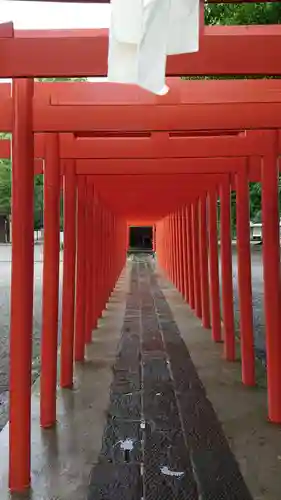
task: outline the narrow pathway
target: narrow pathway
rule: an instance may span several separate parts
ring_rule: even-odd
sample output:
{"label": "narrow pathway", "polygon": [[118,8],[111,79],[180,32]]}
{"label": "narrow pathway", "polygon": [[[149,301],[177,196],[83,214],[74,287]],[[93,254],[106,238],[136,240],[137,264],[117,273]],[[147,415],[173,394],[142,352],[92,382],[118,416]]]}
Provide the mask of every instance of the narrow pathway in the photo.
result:
{"label": "narrow pathway", "polygon": [[88,495],[88,500],[241,500],[252,499],[211,404],[208,399],[173,317],[169,306],[159,286],[150,259],[132,263],[130,292],[128,294],[122,336],[115,365],[107,422],[98,464],[92,470]]}

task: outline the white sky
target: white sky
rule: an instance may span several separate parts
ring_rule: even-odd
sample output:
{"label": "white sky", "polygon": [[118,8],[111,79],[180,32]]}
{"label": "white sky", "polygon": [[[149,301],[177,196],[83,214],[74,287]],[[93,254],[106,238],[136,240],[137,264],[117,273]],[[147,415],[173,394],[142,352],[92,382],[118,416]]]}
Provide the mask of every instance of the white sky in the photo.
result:
{"label": "white sky", "polygon": [[0,0],[0,21],[13,21],[15,29],[56,29],[79,28],[104,28],[109,26],[110,12],[110,5],[88,4],[57,3],[53,2],[15,1]]}

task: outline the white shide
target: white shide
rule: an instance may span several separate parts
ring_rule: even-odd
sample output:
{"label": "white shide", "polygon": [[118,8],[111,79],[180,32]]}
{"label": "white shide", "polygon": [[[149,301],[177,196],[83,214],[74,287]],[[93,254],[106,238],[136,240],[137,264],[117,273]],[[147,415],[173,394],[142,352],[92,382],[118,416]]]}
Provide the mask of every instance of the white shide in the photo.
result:
{"label": "white shide", "polygon": [[109,33],[108,80],[117,83],[135,84],[158,95],[164,95],[168,90],[165,84],[166,60],[168,55],[190,53],[199,51],[199,0],[111,0],[111,20]]}

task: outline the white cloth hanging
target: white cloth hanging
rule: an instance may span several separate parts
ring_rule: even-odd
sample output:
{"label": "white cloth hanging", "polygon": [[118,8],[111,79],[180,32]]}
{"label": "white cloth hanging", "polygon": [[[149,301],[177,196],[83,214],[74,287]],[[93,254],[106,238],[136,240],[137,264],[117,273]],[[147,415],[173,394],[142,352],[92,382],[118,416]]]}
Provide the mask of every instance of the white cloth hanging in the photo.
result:
{"label": "white cloth hanging", "polygon": [[156,94],[163,94],[168,90],[165,84],[166,58],[170,55],[195,52],[199,50],[199,0],[111,0],[111,23],[109,32],[108,81],[119,83],[136,84]]}

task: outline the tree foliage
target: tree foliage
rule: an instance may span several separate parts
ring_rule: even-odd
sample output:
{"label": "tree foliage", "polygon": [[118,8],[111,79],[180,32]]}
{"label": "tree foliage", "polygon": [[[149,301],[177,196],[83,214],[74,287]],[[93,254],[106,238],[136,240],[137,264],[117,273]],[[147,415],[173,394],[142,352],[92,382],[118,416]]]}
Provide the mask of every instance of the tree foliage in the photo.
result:
{"label": "tree foliage", "polygon": [[257,24],[261,25],[268,24],[279,24],[281,21],[281,5],[279,2],[275,3],[252,3],[230,4],[210,4],[205,7],[205,23],[209,25],[252,25]]}
{"label": "tree foliage", "polygon": [[0,215],[9,215],[10,213],[11,188],[11,164],[10,160],[0,160]]}
{"label": "tree foliage", "polygon": [[72,81],[76,82],[87,81],[87,78],[82,77],[76,78],[64,77],[58,78],[49,77],[45,78],[41,78],[35,79],[35,81],[42,82],[68,82]]}
{"label": "tree foliage", "polygon": [[[0,159],[0,215],[10,216],[11,212],[11,201],[12,167],[11,160],[5,159]],[[34,178],[34,225],[35,229],[41,228],[43,224],[43,175],[36,175]],[[0,134],[0,140],[9,138],[9,134]]]}

